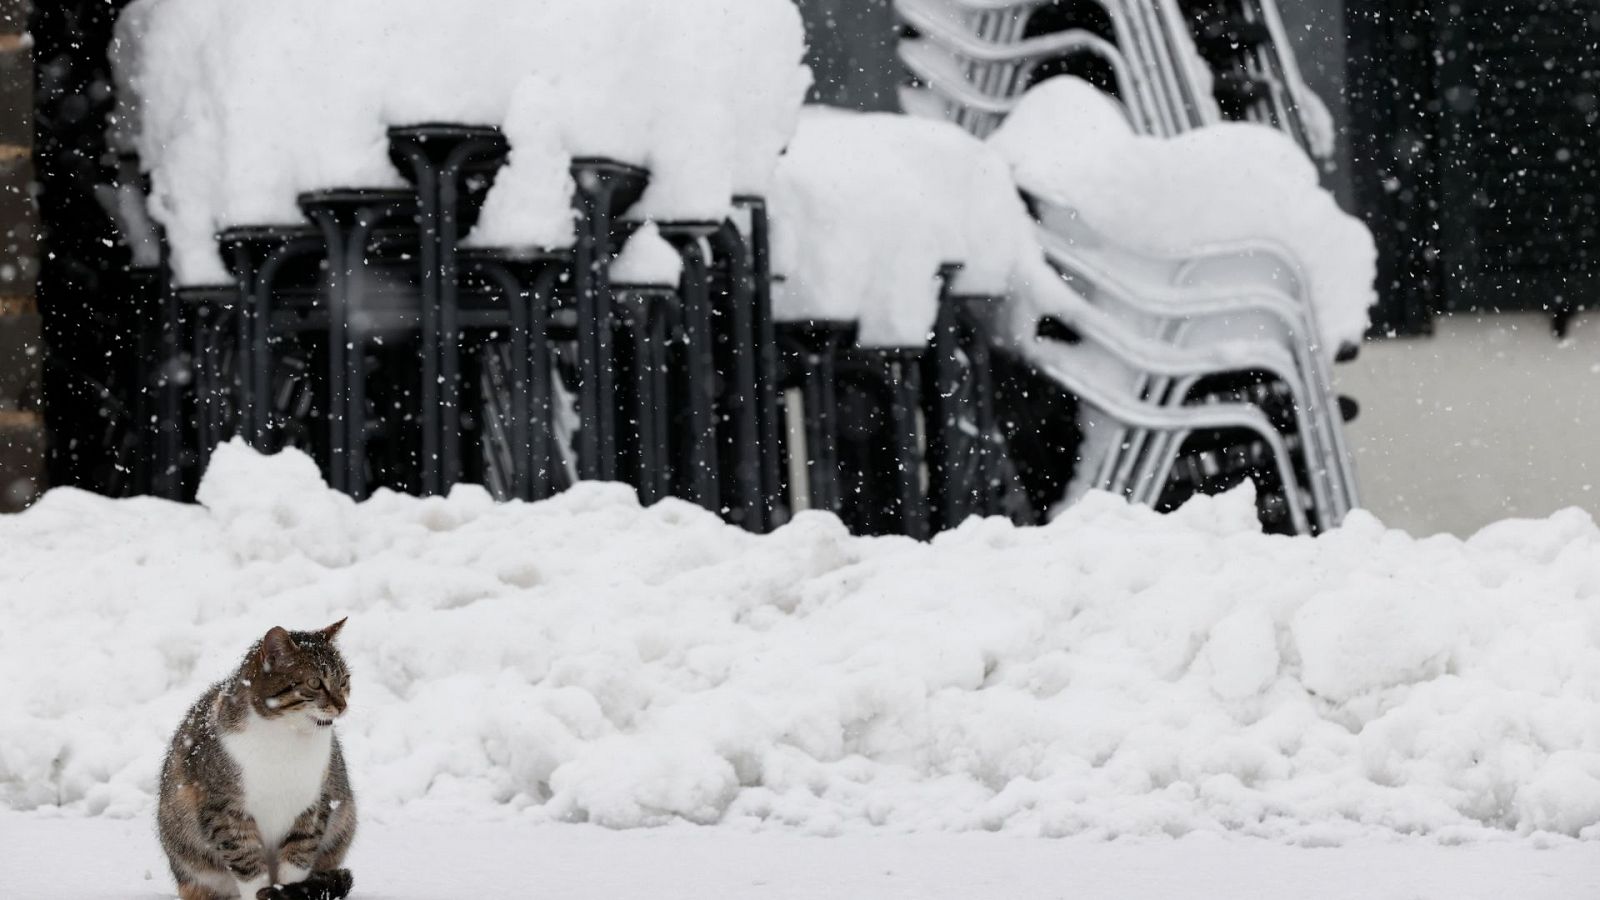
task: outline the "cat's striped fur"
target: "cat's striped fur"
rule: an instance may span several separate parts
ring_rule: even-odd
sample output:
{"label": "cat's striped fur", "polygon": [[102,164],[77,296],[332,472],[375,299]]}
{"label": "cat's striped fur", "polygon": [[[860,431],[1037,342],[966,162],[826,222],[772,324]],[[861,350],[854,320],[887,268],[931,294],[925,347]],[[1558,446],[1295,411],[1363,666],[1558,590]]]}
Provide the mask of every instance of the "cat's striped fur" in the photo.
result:
{"label": "cat's striped fur", "polygon": [[158,820],[160,839],[169,859],[181,900],[319,900],[347,895],[351,885],[349,871],[340,867],[356,831],[356,807],[333,722],[346,710],[350,674],[334,642],[344,620],[318,632],[294,632],[275,627],[249,650],[233,676],[211,687],[190,710],[173,737],[161,774]]}

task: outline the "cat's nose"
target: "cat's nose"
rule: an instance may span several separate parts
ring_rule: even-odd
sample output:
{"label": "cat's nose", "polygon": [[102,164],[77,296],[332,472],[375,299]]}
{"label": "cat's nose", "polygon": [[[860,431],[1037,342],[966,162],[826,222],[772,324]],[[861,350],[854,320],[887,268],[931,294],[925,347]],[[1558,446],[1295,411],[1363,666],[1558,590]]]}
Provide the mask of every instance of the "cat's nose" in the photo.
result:
{"label": "cat's nose", "polygon": [[336,713],[341,714],[347,709],[347,701],[342,695],[333,695],[329,697],[330,703],[333,707]]}

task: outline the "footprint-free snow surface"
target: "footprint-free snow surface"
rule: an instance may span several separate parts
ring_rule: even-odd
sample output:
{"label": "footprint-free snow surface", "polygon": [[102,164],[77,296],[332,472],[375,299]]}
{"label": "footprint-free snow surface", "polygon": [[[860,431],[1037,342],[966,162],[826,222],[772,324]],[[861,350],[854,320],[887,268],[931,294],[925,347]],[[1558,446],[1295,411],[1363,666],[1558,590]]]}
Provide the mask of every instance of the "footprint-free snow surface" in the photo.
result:
{"label": "footprint-free snow surface", "polygon": [[731,838],[757,831],[824,836],[999,830],[1004,835],[1203,839],[1204,832],[1321,846],[1413,836],[1434,844],[1558,843],[1600,836],[1600,530],[1582,513],[1500,524],[1468,540],[1409,537],[1357,512],[1344,528],[1316,540],[1261,536],[1246,493],[1199,501],[1168,517],[1094,495],[1046,528],[976,520],[930,543],[849,537],[833,517],[808,513],[770,536],[747,535],[680,501],[641,509],[626,487],[588,483],[543,504],[495,504],[476,487],[428,500],[384,493],[360,505],[326,489],[304,455],[261,456],[237,444],[220,449],[195,507],[52,490],[28,513],[0,520],[0,807],[115,818],[148,817],[165,739],[187,705],[273,624],[310,629],[349,615],[341,640],[353,671],[352,709],[339,727],[362,806],[378,818],[424,809],[616,829],[694,823]]}
{"label": "footprint-free snow surface", "polygon": [[[1600,844],[1565,840],[1544,847],[1523,839],[1448,846],[1426,839],[1356,840],[1336,848],[1308,848],[1267,841],[1194,834],[1181,839],[1047,840],[988,834],[891,834],[879,830],[828,838],[782,833],[742,834],[722,828],[676,827],[618,832],[590,826],[535,824],[513,816],[476,819],[407,814],[364,822],[348,862],[357,882],[350,900],[1063,900],[1586,900],[1600,896]],[[171,900],[173,891],[149,821],[0,813],[0,886],[5,897],[48,900]]]}

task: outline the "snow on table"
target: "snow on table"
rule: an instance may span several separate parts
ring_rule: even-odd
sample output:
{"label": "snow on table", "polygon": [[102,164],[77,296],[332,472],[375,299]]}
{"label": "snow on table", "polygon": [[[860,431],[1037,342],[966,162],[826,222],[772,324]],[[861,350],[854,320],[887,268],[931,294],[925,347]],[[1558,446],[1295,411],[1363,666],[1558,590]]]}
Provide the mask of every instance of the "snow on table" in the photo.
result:
{"label": "snow on table", "polygon": [[833,516],[806,513],[772,535],[756,537],[677,500],[642,509],[625,486],[586,483],[548,502],[496,504],[478,487],[428,499],[383,493],[360,505],[323,487],[312,461],[292,451],[265,458],[236,443],[219,448],[195,506],[57,490],[0,524],[0,807],[147,817],[166,738],[188,703],[273,624],[310,628],[350,615],[342,640],[354,674],[351,713],[339,728],[365,810],[425,803],[622,828],[682,822],[819,834],[995,830],[1024,835],[1136,836],[1220,832],[1328,844],[1398,832],[1457,842],[1542,832],[1600,838],[1600,529],[1581,512],[1499,524],[1466,541],[1391,532],[1362,512],[1321,539],[1262,536],[1246,492],[1198,501],[1167,517],[1096,494],[1040,529],[976,519],[932,542],[849,536]]}
{"label": "snow on table", "polygon": [[[1566,839],[1542,845],[1521,839],[1452,847],[1423,839],[1360,840],[1339,848],[1307,848],[1264,841],[1199,835],[1177,840],[1041,840],[1002,835],[854,833],[836,838],[687,827],[618,833],[591,826],[539,824],[513,818],[407,814],[365,817],[349,860],[357,884],[352,896],[372,900],[525,900],[531,896],[567,900],[840,900],[844,898],[903,898],[919,900],[1232,900],[1263,898],[1280,900],[1588,900],[1600,894],[1600,845]],[[9,896],[87,900],[166,900],[174,893],[150,822],[0,812],[0,881]]]}
{"label": "snow on table", "polygon": [[859,322],[859,343],[871,346],[918,346],[924,344],[935,322],[940,285],[936,276],[942,263],[961,263],[953,285],[958,292],[1002,296],[1025,286],[1043,264],[1033,225],[1012,181],[1006,161],[977,138],[950,123],[895,114],[862,114],[817,105],[804,108],[789,148],[779,161],[771,198],[774,270],[785,277],[774,290],[774,314],[781,320],[845,320]]}
{"label": "snow on table", "polygon": [[646,222],[630,236],[611,264],[609,270],[611,281],[618,285],[641,285],[675,287],[682,276],[682,257],[661,235],[655,222]]}
{"label": "snow on table", "polygon": [[1169,138],[1136,135],[1119,105],[1082,79],[1057,76],[1030,89],[988,143],[1011,163],[1017,183],[1036,195],[1076,210],[1086,225],[1105,238],[1132,249],[1158,254],[1188,253],[1204,246],[1265,239],[1281,244],[1301,263],[1330,353],[1342,343],[1359,343],[1368,325],[1368,310],[1376,301],[1376,249],[1370,233],[1359,220],[1342,211],[1321,184],[1314,164],[1290,137],[1270,127],[1249,123],[1219,123]]}
{"label": "snow on table", "polygon": [[229,225],[298,223],[297,193],[321,188],[398,186],[402,179],[388,157],[386,127],[427,122],[498,125],[506,121],[513,150],[506,188],[521,194],[492,204],[483,223],[499,243],[562,246],[570,237],[570,215],[562,188],[568,156],[602,156],[649,167],[654,177],[639,214],[657,218],[721,218],[735,192],[763,193],[809,83],[801,19],[791,0],[449,0],[272,0],[136,0],[120,16],[113,53],[120,104],[111,124],[112,145],[136,151],[152,177],[152,216],[166,228],[175,273],[182,284],[226,279],[212,236]]}

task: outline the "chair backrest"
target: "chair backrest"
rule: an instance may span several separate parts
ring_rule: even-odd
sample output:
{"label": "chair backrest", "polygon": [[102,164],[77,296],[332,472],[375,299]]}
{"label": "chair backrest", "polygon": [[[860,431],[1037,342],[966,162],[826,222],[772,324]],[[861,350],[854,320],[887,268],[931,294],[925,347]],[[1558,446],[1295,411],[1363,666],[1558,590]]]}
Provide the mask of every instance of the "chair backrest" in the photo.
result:
{"label": "chair backrest", "polygon": [[[1326,155],[1330,142],[1320,105],[1302,80],[1274,0],[1212,0],[1202,3],[1156,0],[895,0],[895,10],[904,24],[957,58],[939,73],[939,82],[957,75],[975,87],[974,97],[1016,97],[1042,78],[1071,73],[1111,88],[1133,113],[1141,133],[1169,136],[1224,119],[1217,92],[1246,90],[1243,117],[1284,130],[1313,155]],[[1214,20],[1245,23],[1256,36],[1250,44],[1230,48],[1228,58],[1202,56],[1194,30],[1208,15]],[[987,134],[1005,112],[988,103],[969,111],[953,96],[954,111],[947,116],[980,134]],[[1073,34],[1070,47],[1051,39]],[[1110,75],[1100,75],[1086,66],[1106,66]],[[934,85],[951,98],[951,85]]]}
{"label": "chair backrest", "polygon": [[1071,207],[1041,196],[1029,196],[1030,206],[1045,229],[1071,245],[1082,248],[1106,262],[1108,268],[1135,271],[1158,278],[1164,283],[1176,286],[1245,288],[1259,287],[1309,304],[1303,263],[1285,245],[1267,238],[1221,243],[1198,244],[1181,252],[1167,254],[1132,249],[1101,234]]}

